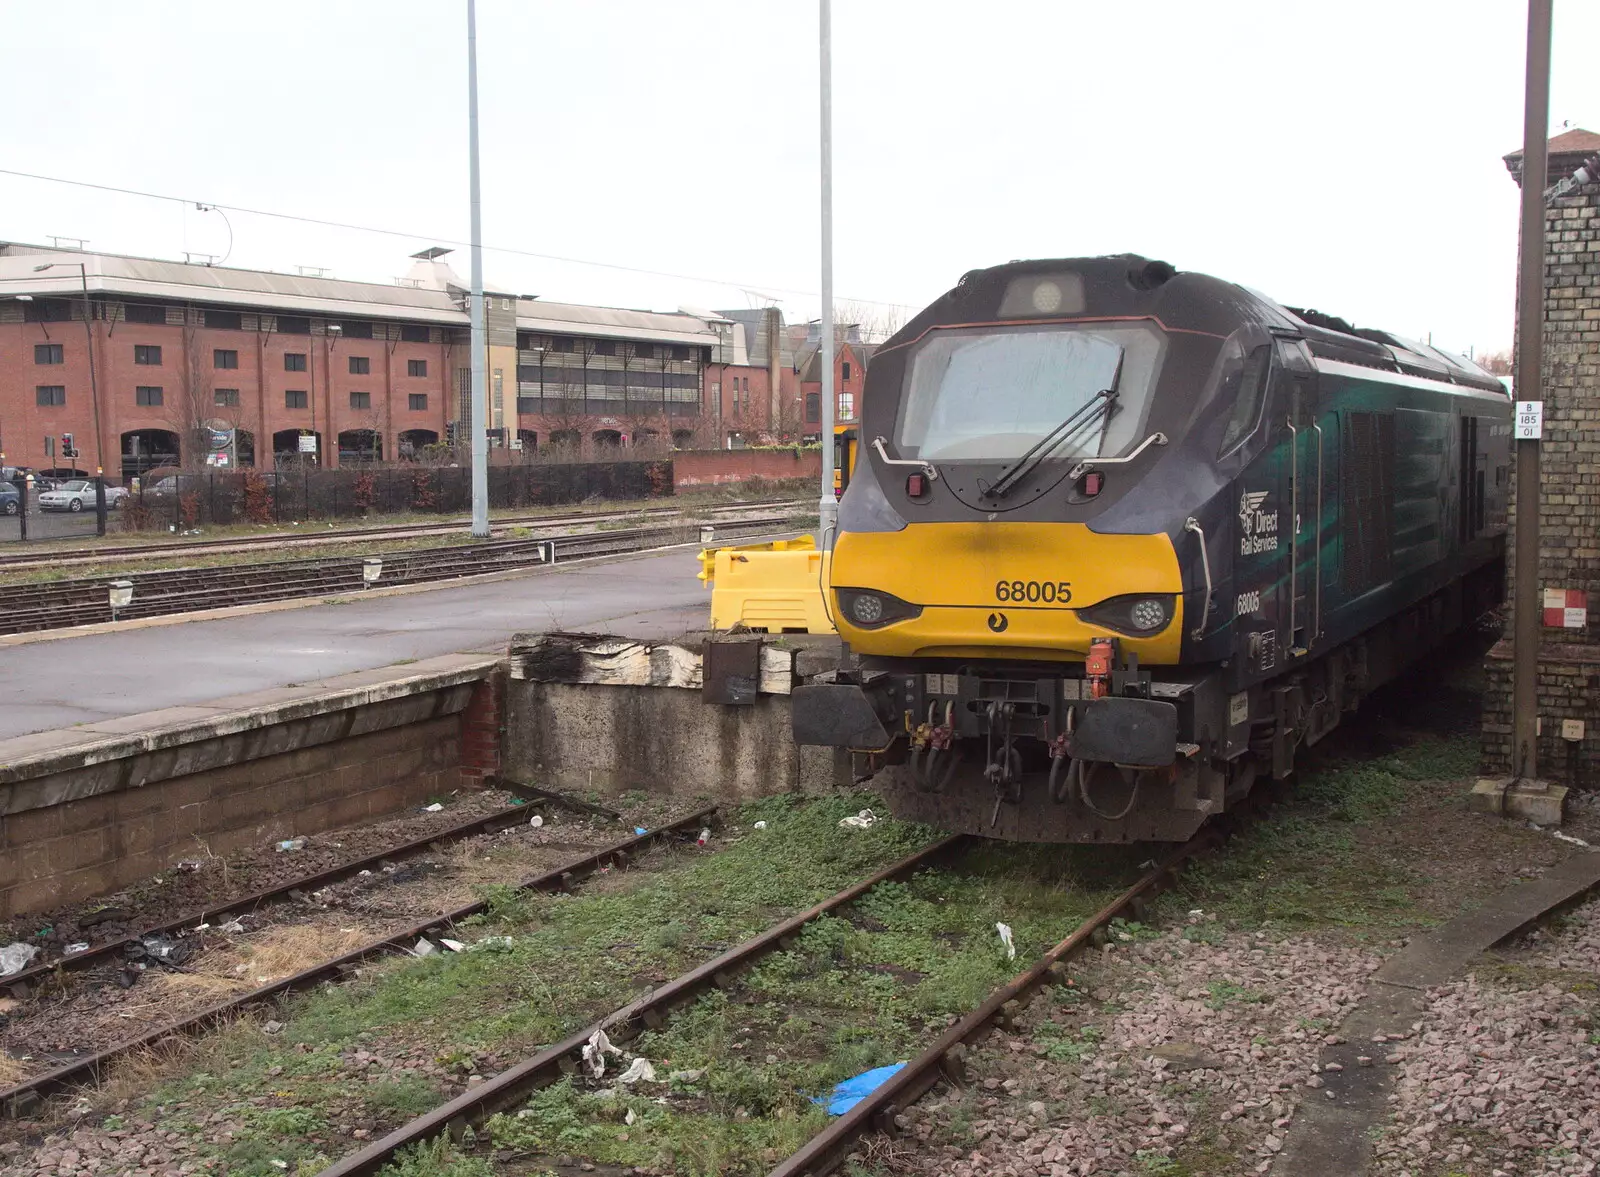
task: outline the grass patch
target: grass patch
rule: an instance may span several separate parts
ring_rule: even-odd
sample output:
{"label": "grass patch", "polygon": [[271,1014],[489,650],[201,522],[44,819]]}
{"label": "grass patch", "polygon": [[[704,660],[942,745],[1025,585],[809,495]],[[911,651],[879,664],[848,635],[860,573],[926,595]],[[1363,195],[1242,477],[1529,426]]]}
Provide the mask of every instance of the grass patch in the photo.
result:
{"label": "grass patch", "polygon": [[[661,1028],[641,1035],[629,1048],[652,1061],[665,1085],[632,1091],[581,1078],[547,1090],[517,1114],[497,1116],[486,1129],[497,1147],[541,1155],[579,1155],[604,1164],[653,1167],[689,1177],[763,1173],[827,1121],[816,1100],[844,1078],[910,1057],[944,1026],[947,1015],[963,1013],[1016,972],[1019,963],[1007,958],[994,924],[1012,925],[1020,959],[1031,957],[1058,940],[1101,903],[1116,879],[1105,879],[1103,852],[999,845],[981,847],[950,866],[878,886],[849,908],[808,924],[791,948],[765,957],[732,990],[708,992]],[[1075,864],[1093,862],[1100,879],[1094,891],[1072,882]],[[1099,1031],[1088,1030],[1079,1039],[1091,1053]]]}
{"label": "grass patch", "polygon": [[1370,934],[1434,922],[1429,913],[1419,910],[1412,895],[1424,880],[1418,871],[1400,858],[1365,852],[1363,830],[1392,816],[1420,795],[1419,782],[1468,776],[1476,769],[1477,745],[1472,732],[1446,737],[1426,736],[1390,755],[1367,761],[1333,761],[1305,769],[1284,801],[1230,843],[1225,852],[1196,862],[1184,875],[1182,884],[1157,901],[1157,910],[1176,921],[1187,908],[1202,906],[1220,917],[1221,923],[1190,925],[1184,936],[1197,942],[1216,943],[1226,926],[1252,928],[1272,925],[1290,929],[1335,926]]}
{"label": "grass patch", "polygon": [[445,1136],[431,1141],[402,1150],[395,1161],[380,1171],[381,1177],[493,1177],[494,1169],[486,1159],[464,1156],[456,1151]]}
{"label": "grass patch", "polygon": [[[490,912],[466,937],[511,936],[509,949],[386,960],[352,983],[296,998],[280,1016],[287,1028],[271,1037],[246,1024],[213,1037],[186,1076],[170,1081],[139,1103],[170,1130],[200,1138],[209,1115],[220,1110],[249,1124],[230,1146],[190,1144],[193,1154],[222,1161],[235,1175],[280,1174],[351,1145],[315,1126],[356,1115],[376,1126],[393,1125],[438,1101],[421,1081],[368,1085],[354,1079],[344,1057],[352,1050],[423,1046],[463,1076],[484,1053],[507,1059],[532,1053],[664,980],[932,840],[932,830],[887,820],[867,830],[840,830],[838,819],[881,801],[860,795],[811,801],[782,797],[761,800],[730,816],[730,823],[748,831],[758,819],[769,825],[716,853],[664,848],[633,869],[601,876],[577,894],[517,896],[504,888],[489,892]],[[761,1087],[729,1070],[727,1098],[736,1106],[761,1102]],[[733,1146],[747,1130],[731,1128],[706,1140]]]}

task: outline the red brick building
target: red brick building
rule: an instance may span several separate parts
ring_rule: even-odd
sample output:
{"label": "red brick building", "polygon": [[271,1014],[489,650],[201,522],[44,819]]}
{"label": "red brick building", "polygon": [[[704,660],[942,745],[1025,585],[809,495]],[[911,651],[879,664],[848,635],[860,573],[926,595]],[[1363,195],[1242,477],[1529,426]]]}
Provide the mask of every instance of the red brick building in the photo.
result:
{"label": "red brick building", "polygon": [[[217,463],[267,469],[312,446],[322,465],[408,458],[427,445],[467,438],[469,350],[467,292],[434,248],[415,255],[410,275],[390,285],[0,243],[0,449],[8,465],[129,477],[158,465]],[[692,315],[584,307],[492,292],[487,301],[491,444],[527,451],[555,442],[586,448],[692,440],[702,428],[702,381],[718,337],[710,324]],[[78,450],[75,461],[61,455],[61,439],[70,434]]]}

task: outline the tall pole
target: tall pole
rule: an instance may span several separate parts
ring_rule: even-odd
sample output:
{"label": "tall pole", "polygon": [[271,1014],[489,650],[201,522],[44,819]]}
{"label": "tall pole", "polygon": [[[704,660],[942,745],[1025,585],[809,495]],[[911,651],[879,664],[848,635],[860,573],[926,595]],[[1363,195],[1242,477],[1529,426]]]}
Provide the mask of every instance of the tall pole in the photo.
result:
{"label": "tall pole", "polygon": [[[94,340],[92,326],[92,310],[87,282],[86,265],[79,263],[83,297],[89,372],[91,387],[91,400],[95,440],[95,457],[98,476],[103,477],[104,472],[103,463],[100,411],[94,353]],[[100,522],[103,528],[103,514]]]}
{"label": "tall pole", "polygon": [[820,146],[821,208],[821,343],[822,365],[821,403],[821,492],[819,500],[819,525],[824,549],[832,543],[837,527],[837,502],[834,492],[834,429],[835,407],[834,374],[835,349],[833,295],[831,81],[831,0],[819,0],[820,51]]}
{"label": "tall pole", "polygon": [[[1551,44],[1552,0],[1529,0],[1523,157],[1522,164],[1517,359],[1515,394],[1519,400],[1540,400],[1544,298],[1544,244],[1549,82]],[[1540,440],[1515,440],[1517,473],[1514,565],[1513,776],[1530,782],[1537,779],[1537,683],[1542,614],[1539,582]]]}
{"label": "tall pole", "polygon": [[472,535],[476,538],[489,538],[486,422],[488,415],[485,357],[486,337],[483,287],[476,44],[475,0],[467,0],[469,113],[469,172],[471,233],[470,308],[471,383],[468,427],[471,432]]}

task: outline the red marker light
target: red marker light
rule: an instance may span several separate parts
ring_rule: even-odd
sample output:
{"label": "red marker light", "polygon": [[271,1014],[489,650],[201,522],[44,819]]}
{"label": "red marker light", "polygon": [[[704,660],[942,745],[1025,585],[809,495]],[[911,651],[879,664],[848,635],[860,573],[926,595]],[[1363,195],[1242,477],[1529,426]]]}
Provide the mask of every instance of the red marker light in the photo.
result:
{"label": "red marker light", "polygon": [[1100,493],[1103,485],[1103,475],[1095,470],[1085,474],[1082,483],[1082,493],[1087,497],[1095,497]]}
{"label": "red marker light", "polygon": [[926,476],[920,473],[914,473],[907,476],[906,489],[908,495],[913,498],[921,498],[926,492]]}

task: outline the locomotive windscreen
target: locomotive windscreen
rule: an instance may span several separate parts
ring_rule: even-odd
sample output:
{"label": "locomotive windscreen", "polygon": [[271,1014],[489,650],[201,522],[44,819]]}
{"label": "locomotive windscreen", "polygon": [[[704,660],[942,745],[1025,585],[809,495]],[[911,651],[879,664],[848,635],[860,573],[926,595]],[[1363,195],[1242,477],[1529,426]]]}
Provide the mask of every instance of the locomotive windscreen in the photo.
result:
{"label": "locomotive windscreen", "polygon": [[[1164,347],[1164,335],[1153,326],[1143,324],[937,330],[919,345],[911,361],[897,427],[896,443],[902,455],[934,461],[1007,461],[1018,457],[1076,415],[1075,424],[1050,455],[1058,460],[1117,453],[1140,440]],[[1105,404],[1090,406],[1098,396]]]}

